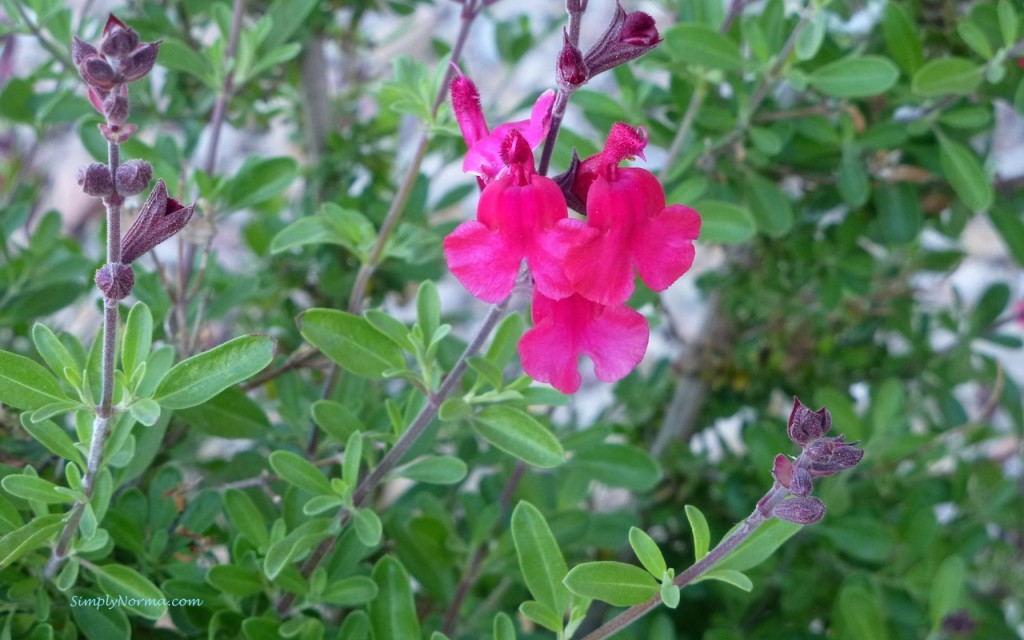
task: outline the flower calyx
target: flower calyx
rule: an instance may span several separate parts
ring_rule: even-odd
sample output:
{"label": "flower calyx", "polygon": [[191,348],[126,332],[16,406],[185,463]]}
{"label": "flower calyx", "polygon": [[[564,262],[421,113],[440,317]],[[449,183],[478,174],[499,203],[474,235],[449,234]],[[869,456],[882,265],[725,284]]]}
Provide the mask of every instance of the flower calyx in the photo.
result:
{"label": "flower calyx", "polygon": [[648,14],[639,11],[627,13],[617,1],[615,13],[611,22],[605,31],[586,54],[584,59],[591,78],[606,70],[638,58],[652,49],[661,41],[654,19]]}
{"label": "flower calyx", "polygon": [[195,209],[195,204],[184,206],[176,200],[168,196],[166,185],[161,178],[157,183],[142,207],[138,216],[123,238],[122,249],[122,262],[129,264],[181,230],[189,221]]}

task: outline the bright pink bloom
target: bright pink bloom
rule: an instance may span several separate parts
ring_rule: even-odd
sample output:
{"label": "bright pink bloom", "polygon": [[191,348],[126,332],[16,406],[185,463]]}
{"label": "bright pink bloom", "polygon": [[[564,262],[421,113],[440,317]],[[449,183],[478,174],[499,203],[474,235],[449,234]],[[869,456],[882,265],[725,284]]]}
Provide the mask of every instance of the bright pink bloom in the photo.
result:
{"label": "bright pink bloom", "polygon": [[573,291],[561,265],[565,245],[561,235],[552,230],[557,221],[567,218],[567,207],[560,188],[553,180],[535,173],[533,156],[528,142],[519,131],[513,129],[508,135],[501,154],[507,169],[484,189],[478,205],[477,219],[464,222],[445,238],[444,247],[449,269],[473,295],[486,302],[498,302],[506,298],[512,291],[522,260],[526,259],[538,291],[551,298],[563,298]]}
{"label": "bright pink bloom", "polygon": [[606,382],[614,382],[624,377],[637,366],[645,354],[649,337],[649,331],[646,319],[636,311],[624,305],[605,306],[588,300],[577,294],[560,300],[553,300],[534,292],[532,314],[534,327],[524,334],[518,346],[524,371],[536,380],[549,383],[563,393],[573,393],[580,387],[581,379],[578,369],[579,355],[586,355],[593,361],[597,378]]}
{"label": "bright pink bloom", "polygon": [[518,130],[532,150],[544,140],[548,132],[555,95],[553,90],[544,91],[535,103],[529,119],[502,124],[490,131],[484,118],[477,89],[471,80],[460,73],[451,82],[451,93],[454,112],[461,131],[469,149],[464,160],[463,171],[481,177],[486,185],[496,177],[505,165],[501,155],[503,143],[512,130]]}
{"label": "bright pink bloom", "polygon": [[700,218],[696,211],[681,205],[666,206],[664,191],[653,174],[642,168],[618,168],[619,161],[641,153],[646,140],[646,133],[619,123],[613,127],[603,152],[581,163],[573,189],[574,193],[586,202],[587,225],[573,219],[558,224],[558,231],[569,247],[565,257],[564,268],[574,290],[590,300],[604,305],[624,303],[634,290],[634,267],[646,285],[655,291],[665,290],[691,267],[694,256],[693,240],[699,236]]}

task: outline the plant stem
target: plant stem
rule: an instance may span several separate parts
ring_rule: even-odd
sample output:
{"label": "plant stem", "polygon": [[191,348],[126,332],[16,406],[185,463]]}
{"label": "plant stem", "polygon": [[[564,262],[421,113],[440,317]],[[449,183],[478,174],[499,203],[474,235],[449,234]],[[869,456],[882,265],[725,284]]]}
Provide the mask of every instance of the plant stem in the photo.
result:
{"label": "plant stem", "polygon": [[538,167],[537,173],[542,176],[546,175],[548,171],[555,144],[559,131],[571,93],[567,90],[560,87],[558,90],[551,114],[551,120],[548,133],[545,139],[540,161]]}
{"label": "plant stem", "polygon": [[[110,433],[114,419],[113,394],[119,312],[118,301],[105,296],[104,305],[100,403],[97,407],[82,486],[87,501],[74,504],[45,569],[45,575],[52,580],[66,556],[87,504],[93,495],[104,452],[104,445]],[[104,201],[107,218],[107,264],[118,264],[121,260],[121,206],[123,199],[115,189]],[[119,144],[108,140],[108,165],[111,176],[115,176],[120,162]]]}
{"label": "plant stem", "polygon": [[665,182],[669,175],[671,168],[682,149],[683,144],[694,123],[697,114],[707,94],[707,79],[702,75],[691,97],[682,121],[674,136],[669,149],[659,176],[660,182]]}
{"label": "plant stem", "polygon": [[[485,541],[478,545],[472,555],[470,562],[457,587],[455,595],[445,612],[442,631],[447,636],[453,636],[459,612],[464,601],[470,591],[478,576],[479,568],[485,558],[489,544]],[[525,464],[521,461],[517,461],[506,483],[499,502],[501,515],[507,512],[516,489],[521,480],[526,468]]]}
{"label": "plant stem", "polygon": [[[435,417],[441,405],[457,387],[468,365],[468,359],[478,353],[498,323],[508,310],[511,297],[492,307],[479,330],[435,393],[429,395],[427,404],[419,413],[393,446],[369,474],[362,479],[353,493],[352,506],[357,509],[364,503],[371,493],[397,465],[422,435]],[[301,572],[304,578],[308,578],[335,546],[338,536],[331,536],[321,542],[302,565]],[[288,592],[278,600],[276,607],[279,614],[284,615],[289,612],[296,596]],[[338,518],[343,528],[351,517],[351,511],[344,506],[338,513]]]}

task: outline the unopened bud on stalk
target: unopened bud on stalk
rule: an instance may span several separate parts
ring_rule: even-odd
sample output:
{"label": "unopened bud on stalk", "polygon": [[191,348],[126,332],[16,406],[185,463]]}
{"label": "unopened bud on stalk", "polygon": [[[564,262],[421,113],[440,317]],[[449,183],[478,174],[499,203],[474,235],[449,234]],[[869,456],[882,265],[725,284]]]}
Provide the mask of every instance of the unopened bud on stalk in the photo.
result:
{"label": "unopened bud on stalk", "polygon": [[113,192],[114,184],[108,166],[100,163],[92,163],[79,169],[77,180],[84,193],[91,196],[98,197],[107,197]]}
{"label": "unopened bud on stalk", "polygon": [[146,43],[134,50],[131,54],[125,61],[123,65],[123,71],[125,82],[131,82],[137,80],[143,77],[151,71],[155,63],[157,58],[160,41],[155,42]]}
{"label": "unopened bud on stalk", "polygon": [[96,271],[95,282],[106,298],[116,301],[124,299],[131,293],[135,280],[133,271],[130,265],[122,263],[108,263]]}
{"label": "unopened bud on stalk", "polygon": [[147,188],[152,178],[153,172],[151,165],[146,161],[138,159],[132,159],[119,166],[116,172],[115,183],[118,193],[123,196],[137,195]]}
{"label": "unopened bud on stalk", "polygon": [[80,74],[86,83],[92,87],[105,90],[110,90],[116,85],[118,80],[116,72],[106,59],[98,54],[89,54],[84,57],[79,65]]}
{"label": "unopened bud on stalk", "polygon": [[824,406],[817,412],[811,410],[796,398],[794,398],[794,405],[788,422],[787,431],[790,439],[795,443],[803,447],[809,443],[820,438],[831,429],[831,416]]}
{"label": "unopened bud on stalk", "polygon": [[818,499],[810,496],[800,497],[784,500],[773,508],[773,515],[783,520],[803,525],[815,523],[823,518],[825,511],[825,505]]}
{"label": "unopened bud on stalk", "polygon": [[[105,32],[100,45],[100,51],[105,55],[110,57],[119,58],[124,57],[131,53],[139,44],[139,35],[132,29],[119,20],[111,16],[116,22]],[[110,25],[109,19],[107,24]]]}
{"label": "unopened bud on stalk", "polygon": [[607,29],[586,54],[585,60],[590,79],[602,72],[637,58],[653,48],[661,41],[654,19],[648,14],[641,12],[627,13],[617,1],[615,14]]}
{"label": "unopened bud on stalk", "polygon": [[571,91],[587,82],[589,76],[586,63],[580,50],[570,42],[567,32],[563,28],[563,47],[557,59],[557,71],[560,84],[566,89]]}
{"label": "unopened bud on stalk", "polygon": [[74,35],[71,48],[73,62],[76,66],[80,65],[87,56],[98,53],[97,48],[75,36]]}
{"label": "unopened bud on stalk", "polygon": [[182,229],[193,215],[195,205],[184,206],[168,196],[166,185],[163,180],[159,180],[142,207],[138,217],[123,238],[122,253],[122,261],[129,264],[133,261]]}

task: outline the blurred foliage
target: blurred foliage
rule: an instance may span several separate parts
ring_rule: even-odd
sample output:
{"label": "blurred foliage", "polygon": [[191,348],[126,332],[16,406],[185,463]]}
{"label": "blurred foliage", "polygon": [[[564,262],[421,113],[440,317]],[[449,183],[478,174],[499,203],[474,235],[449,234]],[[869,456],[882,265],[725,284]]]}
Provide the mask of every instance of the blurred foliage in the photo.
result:
{"label": "blurred foliage", "polygon": [[[181,410],[164,409],[152,427],[127,420],[108,452],[111,485],[94,531],[56,582],[42,579],[46,536],[23,549],[11,532],[34,520],[49,537],[63,494],[44,491],[53,503],[0,490],[0,633],[11,638],[341,638],[434,636],[477,550],[483,554],[451,638],[551,637],[521,605],[538,588],[520,573],[511,509],[498,507],[508,480],[522,474],[513,495],[539,512],[569,567],[593,559],[632,562],[630,526],[648,531],[677,573],[694,561],[685,504],[700,507],[713,544],[746,515],[768,487],[774,454],[793,453],[783,421],[792,395],[831,409],[837,431],[863,443],[866,459],[853,473],[820,481],[826,520],[806,528],[750,573],[750,593],[715,580],[686,587],[676,610],[659,609],[616,638],[1024,638],[1024,490],[1020,484],[1024,413],[1019,385],[999,358],[1020,358],[1020,268],[1024,263],[1023,176],[997,173],[1023,145],[1024,71],[1019,64],[1024,13],[1012,0],[752,3],[737,15],[721,0],[655,2],[663,44],[635,64],[609,72],[575,95],[554,156],[554,174],[567,167],[573,146],[588,156],[617,119],[644,126],[670,202],[689,203],[705,217],[700,253],[717,257],[698,282],[711,316],[697,338],[681,340],[655,294],[638,291],[671,354],[624,379],[594,420],[589,399],[564,397],[519,378],[514,349],[524,318],[514,314],[419,443],[398,473],[415,481],[405,492],[376,497],[342,533],[327,525],[341,501],[321,484],[356,482],[339,455],[356,445],[369,468],[424,404],[423,395],[456,360],[477,309],[440,311],[423,282],[444,277],[440,239],[474,207],[474,181],[440,179],[464,150],[445,108],[429,113],[451,44],[460,7],[447,1],[247,2],[226,122],[241,140],[208,164],[210,115],[225,83],[230,2],[131,2],[118,14],[147,40],[162,39],[159,78],[132,86],[132,120],[141,129],[122,154],[148,160],[176,196],[201,203],[182,250],[195,258],[183,283],[171,267],[140,261],[134,294],[153,314],[151,367],[214,345],[247,331],[276,337],[278,374]],[[67,49],[72,33],[94,40],[104,21],[46,0],[2,1],[0,72],[0,346],[35,360],[33,323],[47,321],[80,370],[95,372],[94,309],[93,271],[102,261],[97,216],[74,228],[38,205],[47,192],[72,190],[74,176],[49,173],[39,150],[75,143],[100,160],[106,151]],[[0,477],[40,476],[48,487],[71,485],[70,437],[89,433],[73,411],[38,423],[0,407]],[[475,22],[498,62],[464,60],[465,72],[511,82],[528,54],[554,61],[562,13],[520,13],[505,0]],[[430,142],[399,226],[369,287],[370,307],[407,310],[393,318],[300,314],[313,307],[343,310],[422,130]],[[979,295],[935,295],[970,258],[964,237],[970,224],[991,228],[1005,267]],[[72,598],[153,592],[168,598],[202,598],[203,605],[161,609],[70,607]],[[323,348],[319,327],[331,335],[356,335],[409,370],[359,358],[360,340]],[[340,541],[308,581],[296,564],[329,535]],[[574,616],[582,635],[614,612],[597,601]],[[304,344],[309,340],[348,369],[325,399],[328,364]],[[273,606],[284,591],[299,594],[297,611],[282,619]],[[555,438],[507,442],[499,424]],[[713,427],[720,420],[738,425],[738,446]],[[396,41],[415,50],[410,58],[387,60]],[[556,469],[539,468],[563,449],[570,456]],[[425,43],[419,28],[427,18],[439,25]],[[534,456],[524,473],[509,454]],[[534,95],[554,80],[531,76]]]}

